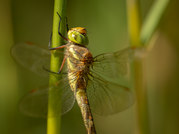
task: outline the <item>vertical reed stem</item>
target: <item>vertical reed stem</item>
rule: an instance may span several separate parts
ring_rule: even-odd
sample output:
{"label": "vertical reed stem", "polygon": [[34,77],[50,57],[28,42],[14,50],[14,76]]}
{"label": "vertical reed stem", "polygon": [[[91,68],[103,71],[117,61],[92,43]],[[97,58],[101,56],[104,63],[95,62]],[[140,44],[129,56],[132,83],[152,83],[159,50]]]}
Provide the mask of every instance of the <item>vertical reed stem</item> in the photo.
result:
{"label": "vertical reed stem", "polygon": [[[133,82],[133,86],[135,90],[136,94],[136,98],[137,108],[136,107],[137,113],[137,134],[148,134],[150,133],[149,124],[148,107],[147,96],[146,85],[144,76],[143,72],[144,74],[142,59],[141,57],[140,59],[134,60],[133,65],[134,77]],[[139,0],[127,0],[128,21],[129,34],[131,43],[131,47],[136,47],[134,48],[141,47],[144,45],[140,42],[140,37],[141,23],[139,11]]]}
{"label": "vertical reed stem", "polygon": [[[52,40],[52,47],[56,47],[64,44],[62,37],[61,39],[58,33],[59,21],[60,19],[58,15],[57,16],[57,12],[59,13],[62,19],[60,25],[60,31],[64,36],[66,28],[65,24],[66,10],[66,0],[55,0],[54,3],[54,8],[53,23]],[[58,116],[52,116],[55,114],[55,110],[56,108],[53,104],[55,103],[53,102],[59,99],[55,99],[60,96],[58,95],[53,92],[52,93],[50,88],[49,92],[48,103],[48,112],[47,129],[47,134],[60,134],[61,118],[60,114],[59,112]],[[63,57],[59,57],[59,56],[56,49],[51,53],[51,57],[50,70],[54,72],[58,72],[61,64],[61,58]],[[51,86],[55,84],[59,79],[60,78],[56,76],[51,74],[49,78],[49,86]]]}

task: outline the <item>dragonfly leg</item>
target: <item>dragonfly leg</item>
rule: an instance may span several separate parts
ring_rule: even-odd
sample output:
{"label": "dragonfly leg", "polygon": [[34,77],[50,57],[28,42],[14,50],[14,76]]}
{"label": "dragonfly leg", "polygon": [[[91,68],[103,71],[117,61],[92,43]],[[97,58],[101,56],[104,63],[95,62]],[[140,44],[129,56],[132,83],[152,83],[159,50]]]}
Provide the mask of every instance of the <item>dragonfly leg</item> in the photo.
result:
{"label": "dragonfly leg", "polygon": [[52,36],[52,32],[50,36],[49,45],[48,46],[49,50],[55,50],[60,49],[66,47],[66,45],[64,45],[57,47],[51,48],[51,44]]}
{"label": "dragonfly leg", "polygon": [[62,46],[55,47],[53,48],[49,47],[49,50],[55,50],[59,49],[64,48],[67,46],[65,45],[60,45]]}
{"label": "dragonfly leg", "polygon": [[48,69],[43,66],[43,69],[48,72],[51,73],[56,74],[60,74],[58,72],[54,72]]}
{"label": "dragonfly leg", "polygon": [[66,57],[64,57],[62,63],[58,72],[54,72],[48,69],[43,66],[43,69],[48,72],[51,73],[56,74],[60,74],[63,68],[64,64],[66,60]]}
{"label": "dragonfly leg", "polygon": [[67,31],[68,33],[69,29],[67,17],[66,18],[66,24]]}
{"label": "dragonfly leg", "polygon": [[[49,50],[53,50],[60,49],[65,47],[65,45],[63,45],[59,47],[51,48],[52,44],[51,46],[52,42],[52,32],[50,35],[50,38],[48,46]],[[58,33],[64,40],[69,41],[69,39],[65,37],[61,34],[60,29],[61,17],[59,13],[57,12],[58,17],[59,15],[60,21],[59,19]],[[66,23],[67,31],[69,30],[67,21],[67,17],[66,19]]]}
{"label": "dragonfly leg", "polygon": [[62,71],[64,64],[66,60],[66,57],[64,57],[60,68],[58,72],[60,75],[61,70]]}
{"label": "dragonfly leg", "polygon": [[51,49],[51,46],[52,42],[51,44],[52,40],[52,33],[51,31],[49,43],[48,46],[48,48]]}
{"label": "dragonfly leg", "polygon": [[59,15],[60,21],[59,22],[58,33],[64,40],[69,41],[69,39],[65,37],[61,34],[60,29],[61,17],[59,13],[57,12],[58,17]]}
{"label": "dragonfly leg", "polygon": [[50,35],[50,38],[48,46],[49,50],[55,50],[60,49],[66,47],[66,45],[64,45],[57,47],[52,48],[51,45],[52,40],[51,42],[52,38],[52,32]]}

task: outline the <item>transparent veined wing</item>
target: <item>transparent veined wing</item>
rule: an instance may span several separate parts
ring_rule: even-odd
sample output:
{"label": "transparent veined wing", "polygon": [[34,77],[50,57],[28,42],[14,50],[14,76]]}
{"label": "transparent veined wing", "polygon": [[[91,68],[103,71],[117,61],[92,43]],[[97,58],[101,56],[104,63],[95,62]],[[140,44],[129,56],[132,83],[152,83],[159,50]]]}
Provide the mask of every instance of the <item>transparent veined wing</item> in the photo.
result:
{"label": "transparent veined wing", "polygon": [[105,80],[97,74],[93,73],[93,77],[91,77],[88,84],[87,93],[89,101],[90,106],[92,110],[92,112],[96,113],[98,115],[105,116],[114,114],[122,111],[126,109],[134,103],[134,100],[133,95],[129,88],[115,83]]}
{"label": "transparent veined wing", "polygon": [[[21,43],[14,45],[11,49],[11,54],[14,59],[21,65],[26,68],[40,76],[48,76],[47,70],[46,72],[42,67],[49,68],[50,60],[50,51],[35,45],[35,44],[30,43],[26,42],[28,43]],[[59,52],[62,57],[63,55],[63,53],[61,52]]]}
{"label": "transparent veined wing", "polygon": [[[130,82],[129,78],[130,72],[129,63],[130,65],[130,60],[134,57],[135,51],[135,49],[127,48],[123,50],[122,50],[112,53],[101,54],[95,57],[94,56],[94,61],[93,65],[91,69],[91,76],[88,85],[87,91],[90,104],[92,111],[97,114],[100,115],[104,116],[114,114],[124,110],[134,103],[134,99],[133,94],[129,87],[130,87]],[[121,84],[116,84],[119,83]]]}
{"label": "transparent veined wing", "polygon": [[[27,115],[35,117],[45,117],[47,116],[48,104],[48,93],[51,92],[55,92],[52,94],[55,94],[60,97],[56,97],[56,100],[54,100],[53,107],[57,107],[56,108],[55,114],[50,116],[56,116],[60,114],[60,113],[63,114],[67,112],[73,107],[75,100],[73,94],[73,92],[71,91],[67,77],[64,76],[56,85],[55,85],[51,87],[46,86],[32,90],[26,95],[22,98],[19,105],[20,111]],[[44,67],[49,70],[50,56],[50,51],[31,43],[20,43],[18,44],[13,46],[11,50],[11,54],[13,57],[19,64],[40,76],[48,76],[49,73],[45,70],[42,68]],[[58,56],[63,56],[63,52],[58,52]]]}
{"label": "transparent veined wing", "polygon": [[135,49],[127,48],[123,50],[122,50],[112,53],[106,53],[98,55],[95,58],[94,56],[94,61],[92,69],[94,72],[106,78],[113,79],[113,80],[120,79],[125,79],[129,77],[130,68],[129,67],[130,61],[133,57],[134,55]]}
{"label": "transparent veined wing", "polygon": [[62,78],[64,79],[59,80],[59,82],[54,85],[55,86],[49,87],[47,86],[35,89],[30,92],[22,98],[19,105],[20,111],[26,115],[36,117],[47,117],[48,105],[48,94],[49,92],[53,92],[53,95],[57,95],[53,101],[51,107],[55,107],[55,110],[53,114],[48,116],[52,117],[59,116],[60,114],[62,115],[71,110],[74,104],[75,100],[73,93],[71,90],[69,83],[67,78]]}

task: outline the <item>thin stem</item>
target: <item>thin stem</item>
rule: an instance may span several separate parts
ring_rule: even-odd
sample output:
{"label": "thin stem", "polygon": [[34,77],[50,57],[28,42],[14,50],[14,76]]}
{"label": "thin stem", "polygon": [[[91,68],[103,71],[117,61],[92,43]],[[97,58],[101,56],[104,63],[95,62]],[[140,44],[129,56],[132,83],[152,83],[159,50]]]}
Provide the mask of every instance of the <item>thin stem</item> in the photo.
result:
{"label": "thin stem", "polygon": [[[142,59],[139,57],[141,59],[135,60],[134,60],[133,64],[134,78],[133,82],[133,86],[135,90],[137,103],[137,108],[136,106],[137,114],[137,128],[138,134],[148,134],[150,133],[149,124],[148,107],[147,96],[146,85],[144,76]],[[128,20],[128,24],[129,32],[131,43],[131,47],[140,47],[144,45],[140,42],[140,38],[141,23],[139,11],[139,0],[128,0],[127,2]]]}
{"label": "thin stem", "polygon": [[[65,25],[66,9],[66,0],[55,0],[54,3],[54,10],[53,23],[52,40],[52,47],[57,47],[64,44],[63,40],[59,35],[58,33],[59,21],[60,20],[58,14],[57,16],[57,11],[61,16],[62,20],[60,26],[60,31],[64,36],[66,27]],[[55,113],[56,113],[56,106],[53,104],[57,104],[55,102],[56,100],[60,100],[56,98],[60,96],[58,95],[53,92],[50,92],[54,90],[49,89],[48,106],[48,112],[47,129],[47,134],[60,134],[61,118],[60,113],[58,113],[58,117]],[[51,55],[51,57],[50,70],[54,72],[58,72],[61,64],[61,61],[62,57],[59,57],[58,53],[56,52],[60,50],[54,50]],[[56,76],[51,74],[49,78],[49,86],[51,86],[55,84],[59,79],[60,78]],[[56,116],[54,116],[55,114]]]}
{"label": "thin stem", "polygon": [[137,116],[136,114],[137,120],[137,124],[138,134],[150,134],[150,127],[149,123],[150,123],[149,119],[148,104],[147,90],[145,77],[144,74],[144,65],[142,59],[143,58],[136,60],[135,60],[133,64],[134,79],[133,83],[136,94],[137,110]]}
{"label": "thin stem", "polygon": [[144,24],[143,24],[140,36],[141,42],[146,45],[147,44],[149,43],[146,43],[150,40],[157,27],[164,12],[167,6],[170,1],[171,0],[159,0],[155,1],[155,2],[149,12],[148,15],[145,20]]}
{"label": "thin stem", "polygon": [[128,30],[131,43],[132,47],[137,47],[141,46],[139,38],[140,32],[141,23],[139,11],[138,12],[139,8],[139,0],[127,0],[127,8],[128,24]]}
{"label": "thin stem", "polygon": [[[129,31],[131,42],[131,46],[134,47],[138,47],[146,45],[148,45],[148,43],[156,29],[157,25],[158,25],[163,13],[167,6],[169,2],[169,0],[159,0],[155,2],[153,7],[152,7],[146,20],[142,27],[142,29],[140,29],[140,24],[139,5],[139,0],[128,0],[127,2],[128,16],[128,23]],[[149,121],[148,105],[147,96],[146,83],[145,79],[144,66],[142,60],[142,58],[138,57],[140,59],[135,60],[133,65],[134,77],[134,86],[136,94],[137,104],[138,132],[136,133],[143,134],[150,134]]]}

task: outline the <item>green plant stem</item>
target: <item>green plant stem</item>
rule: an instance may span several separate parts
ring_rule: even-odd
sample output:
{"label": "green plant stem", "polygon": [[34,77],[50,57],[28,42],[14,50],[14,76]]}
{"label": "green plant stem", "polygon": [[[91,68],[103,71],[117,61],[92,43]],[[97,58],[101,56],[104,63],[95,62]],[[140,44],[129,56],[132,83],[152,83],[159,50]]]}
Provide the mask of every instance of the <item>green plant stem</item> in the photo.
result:
{"label": "green plant stem", "polygon": [[138,58],[140,59],[134,60],[133,64],[134,80],[133,86],[135,90],[136,94],[136,99],[137,105],[136,103],[137,110],[136,108],[137,116],[136,114],[137,120],[137,126],[138,134],[150,134],[150,127],[149,123],[150,123],[149,119],[148,104],[147,90],[146,85],[146,81],[144,75],[144,65],[142,59],[143,58]]}
{"label": "green plant stem", "polygon": [[157,27],[164,12],[167,6],[170,1],[171,0],[157,0],[153,5],[148,14],[142,27],[140,37],[141,42],[146,45],[147,44],[149,43],[146,43],[150,40]]}
{"label": "green plant stem", "polygon": [[[150,133],[149,124],[148,107],[147,96],[146,85],[144,76],[143,71],[143,67],[142,58],[139,57],[139,59],[134,60],[133,65],[134,78],[133,81],[133,86],[135,90],[136,96],[136,100],[137,106],[136,104],[137,118],[137,133],[140,134],[148,134]],[[137,0],[127,0],[127,4],[128,20],[128,27],[131,44],[131,48],[132,47],[138,48],[136,47],[142,47],[143,45],[140,41],[140,31],[141,23],[139,11],[139,1]]]}
{"label": "green plant stem", "polygon": [[[59,36],[58,31],[59,23],[60,19],[58,15],[57,16],[57,12],[59,13],[62,19],[60,25],[60,31],[64,36],[66,28],[65,22],[66,12],[66,0],[55,0],[54,3],[54,8],[53,23],[52,40],[52,47],[56,47],[64,44],[63,39]],[[49,90],[48,105],[48,112],[47,129],[47,134],[60,134],[61,118],[60,114],[56,115],[55,112],[56,106],[54,105],[57,97],[59,97],[60,96],[50,91],[54,91],[51,89]],[[57,50],[55,50],[51,53],[51,57],[50,70],[54,72],[58,72],[61,64],[62,57],[59,57]],[[56,76],[51,74],[49,78],[49,85],[50,87],[56,83],[57,83],[59,79],[60,78]],[[57,116],[52,116],[55,115]]]}
{"label": "green plant stem", "polygon": [[[129,34],[131,42],[131,47],[135,47],[135,48],[144,46],[148,45],[151,38],[156,29],[157,26],[170,0],[161,0],[155,1],[155,2],[148,15],[141,29],[139,9],[139,0],[127,0],[128,21]],[[137,104],[137,110],[138,134],[150,134],[149,119],[148,107],[147,94],[145,77],[143,61],[142,57],[136,57],[138,58],[134,60],[133,64],[134,78],[133,83],[136,94]]]}
{"label": "green plant stem", "polygon": [[141,23],[140,25],[141,22],[139,13],[138,8],[139,10],[139,0],[127,0],[127,8],[128,24],[128,30],[131,43],[132,47],[137,47],[141,46],[139,38],[140,32],[140,27]]}

